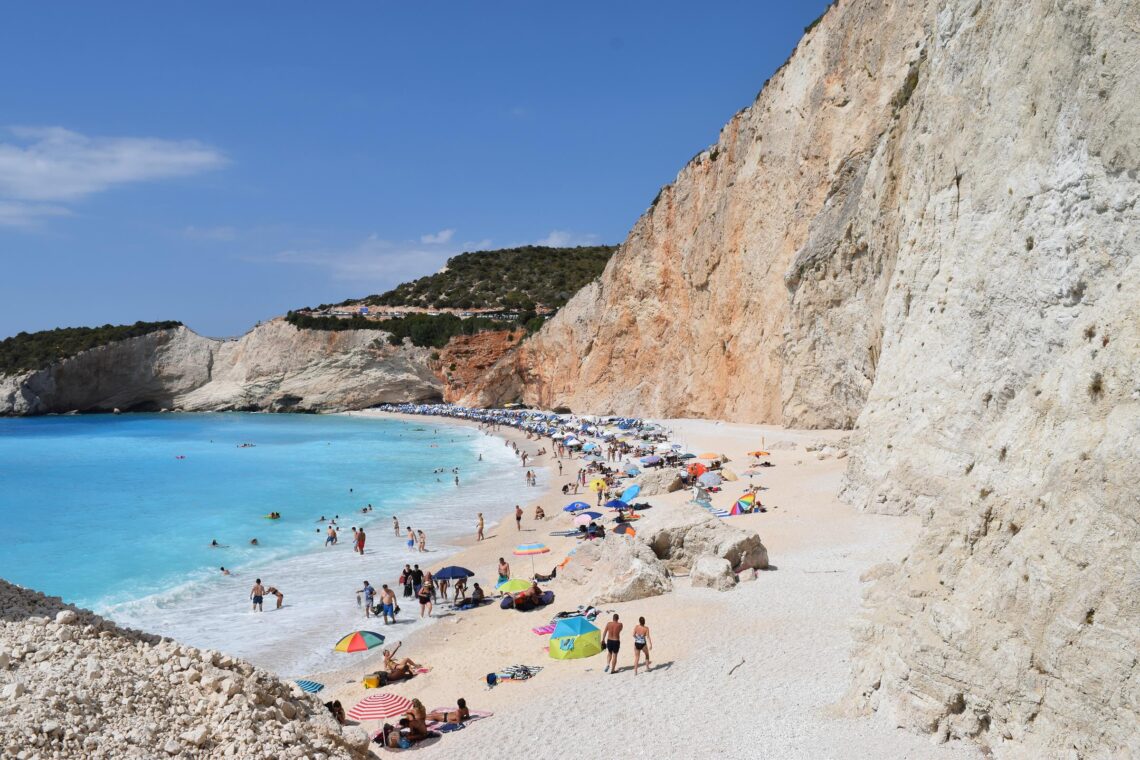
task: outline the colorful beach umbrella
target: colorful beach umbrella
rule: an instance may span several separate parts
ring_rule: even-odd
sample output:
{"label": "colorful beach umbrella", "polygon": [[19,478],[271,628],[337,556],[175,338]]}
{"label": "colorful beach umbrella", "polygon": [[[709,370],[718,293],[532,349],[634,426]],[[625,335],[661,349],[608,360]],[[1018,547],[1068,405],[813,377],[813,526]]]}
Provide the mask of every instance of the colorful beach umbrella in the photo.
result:
{"label": "colorful beach umbrella", "polygon": [[590,508],[590,505],[584,502],[580,501],[576,501],[564,507],[564,511],[570,512],[574,512]]}
{"label": "colorful beach umbrella", "polygon": [[770,456],[770,452],[759,450],[748,452],[748,456],[759,457]]}
{"label": "colorful beach umbrella", "polygon": [[624,490],[619,498],[623,501],[629,503],[641,493],[641,486],[636,484]]}
{"label": "colorful beach umbrella", "polygon": [[532,582],[524,579],[511,579],[496,585],[496,589],[503,593],[516,593],[531,588]]}
{"label": "colorful beach umbrella", "polygon": [[550,658],[561,660],[584,658],[599,654],[602,650],[600,630],[584,617],[578,616],[560,620],[551,635],[548,650]]}
{"label": "colorful beach umbrella", "polygon": [[631,537],[636,535],[636,530],[632,526],[627,523],[620,523],[614,528],[612,532],[631,536]]}
{"label": "colorful beach umbrella", "polygon": [[533,543],[529,544],[523,544],[516,547],[512,553],[518,556],[527,556],[547,553],[551,550],[544,544],[540,543]]}
{"label": "colorful beach umbrella", "polygon": [[345,636],[337,642],[333,649],[336,651],[349,653],[369,650],[384,643],[385,637],[379,633],[360,630],[362,631],[355,631]]}
{"label": "colorful beach umbrella", "polygon": [[355,721],[381,720],[408,712],[412,706],[412,702],[408,698],[390,693],[368,695],[347,711],[347,717]]}
{"label": "colorful beach umbrella", "polygon": [[695,477],[699,477],[708,471],[708,469],[705,465],[698,463],[694,463],[687,466],[687,471],[690,476]]}
{"label": "colorful beach umbrella", "polygon": [[596,492],[600,492],[606,489],[607,485],[605,480],[600,478],[596,478],[591,480],[588,486],[590,490]]}

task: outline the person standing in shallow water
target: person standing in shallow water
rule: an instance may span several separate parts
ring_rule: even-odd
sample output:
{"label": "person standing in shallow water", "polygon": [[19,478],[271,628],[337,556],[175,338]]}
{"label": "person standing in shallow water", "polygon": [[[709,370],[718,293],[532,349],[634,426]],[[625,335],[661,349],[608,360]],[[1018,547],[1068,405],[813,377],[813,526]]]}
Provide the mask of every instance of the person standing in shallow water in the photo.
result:
{"label": "person standing in shallow water", "polygon": [[400,537],[400,529],[399,522],[397,516],[393,516],[392,518],[394,526],[394,532],[395,536]]}
{"label": "person standing in shallow water", "polygon": [[251,590],[250,595],[252,602],[252,611],[262,611],[263,598],[266,592],[260,578],[257,578]]}
{"label": "person standing in shallow water", "polygon": [[484,518],[482,512],[478,513],[477,540],[478,541],[484,540]]}
{"label": "person standing in shallow water", "polygon": [[523,515],[523,511],[520,505],[516,505],[515,513],[517,530],[521,532],[521,523]]}

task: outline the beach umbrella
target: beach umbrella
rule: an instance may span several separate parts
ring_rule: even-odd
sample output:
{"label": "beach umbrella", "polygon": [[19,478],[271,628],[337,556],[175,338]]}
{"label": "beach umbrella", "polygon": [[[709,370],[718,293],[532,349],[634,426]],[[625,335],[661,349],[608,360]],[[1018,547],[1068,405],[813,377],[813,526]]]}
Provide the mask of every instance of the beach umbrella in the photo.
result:
{"label": "beach umbrella", "polygon": [[606,489],[607,485],[605,480],[600,478],[595,478],[589,482],[588,487],[591,491],[600,492]]}
{"label": "beach umbrella", "polygon": [[720,475],[714,472],[706,472],[699,476],[699,482],[706,487],[719,486],[723,481]]}
{"label": "beach umbrella", "polygon": [[447,566],[432,574],[433,579],[438,580],[454,580],[474,576],[474,572],[465,568],[457,566]]}
{"label": "beach umbrella", "polygon": [[760,457],[768,456],[771,454],[767,451],[758,450],[756,451],[747,452],[749,456]]}
{"label": "beach umbrella", "polygon": [[632,464],[628,464],[623,468],[626,475],[632,476],[636,476],[640,474],[640,469]]}
{"label": "beach umbrella", "polygon": [[410,699],[391,693],[384,693],[366,696],[347,711],[347,717],[353,720],[361,721],[372,720],[381,720],[406,713],[411,710],[412,704]]}
{"label": "beach umbrella", "polygon": [[561,660],[585,658],[598,654],[602,649],[600,630],[581,615],[559,620],[551,635],[548,650],[550,658]]}
{"label": "beach umbrella", "polygon": [[619,499],[611,499],[610,501],[606,502],[605,506],[615,509],[622,510],[627,509],[629,506],[627,502],[623,500]]}
{"label": "beach umbrella", "polygon": [[661,457],[653,455],[649,456],[643,457],[639,460],[642,464],[649,465],[656,464],[662,462]]}
{"label": "beach umbrella", "polygon": [[697,458],[704,459],[716,460],[721,458],[721,455],[714,452],[704,452],[706,453],[699,454]]}
{"label": "beach umbrella", "polygon": [[591,451],[598,448],[597,444],[592,442],[584,444],[583,449],[585,451]]}
{"label": "beach umbrella", "polygon": [[378,633],[370,631],[355,631],[340,639],[334,647],[334,651],[345,652],[354,652],[365,651],[374,647],[379,646],[384,643],[385,637]]}
{"label": "beach umbrella", "polygon": [[722,468],[720,472],[721,477],[726,481],[733,482],[739,479],[736,473],[732,470],[726,468]]}
{"label": "beach umbrella", "polygon": [[574,519],[573,523],[576,525],[588,525],[602,515],[598,513],[592,512],[585,512],[577,515]]}
{"label": "beach umbrella", "polygon": [[672,451],[672,445],[667,443],[663,443],[656,446],[655,450],[661,453],[668,453]]}
{"label": "beach umbrella", "polygon": [[729,514],[741,514],[751,512],[755,509],[756,501],[755,493],[747,493],[735,502]]}
{"label": "beach umbrella", "polygon": [[627,535],[632,537],[636,535],[636,530],[632,526],[627,523],[621,523],[614,528],[612,532]]}
{"label": "beach umbrella", "polygon": [[641,486],[635,484],[624,490],[621,495],[621,501],[630,502],[640,494],[641,490]]}
{"label": "beach umbrella", "polygon": [[574,512],[586,509],[589,509],[590,505],[584,502],[580,501],[576,501],[564,507],[564,511],[570,512]]}
{"label": "beach umbrella", "polygon": [[602,462],[606,460],[600,455],[590,455],[582,458],[582,461],[589,462]]}
{"label": "beach umbrella", "polygon": [[687,466],[687,471],[690,476],[698,477],[709,471],[705,465],[698,463],[694,463]]}
{"label": "beach umbrella", "polygon": [[515,593],[531,588],[533,582],[523,579],[510,579],[496,585],[496,589],[503,593]]}
{"label": "beach umbrella", "polygon": [[512,553],[517,556],[530,556],[532,563],[532,577],[535,573],[534,564],[534,555],[549,553],[550,549],[545,544],[539,543],[532,543],[530,544],[524,544],[517,546]]}

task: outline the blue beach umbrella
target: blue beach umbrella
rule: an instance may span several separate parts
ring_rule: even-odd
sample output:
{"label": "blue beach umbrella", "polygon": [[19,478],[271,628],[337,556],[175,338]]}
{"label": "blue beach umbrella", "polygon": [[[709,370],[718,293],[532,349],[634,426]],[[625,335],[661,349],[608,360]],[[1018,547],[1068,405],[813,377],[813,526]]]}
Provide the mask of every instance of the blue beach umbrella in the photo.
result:
{"label": "blue beach umbrella", "polygon": [[592,442],[584,444],[583,448],[584,451],[591,451],[598,448],[597,444]]}
{"label": "blue beach umbrella", "polygon": [[605,506],[616,509],[623,510],[629,508],[629,504],[625,501],[620,499],[611,499],[610,501],[606,502]]}
{"label": "blue beach umbrella", "polygon": [[432,574],[432,577],[437,580],[456,580],[462,578],[471,577],[475,575],[471,570],[457,566],[447,566]]}
{"label": "blue beach umbrella", "polygon": [[622,501],[629,503],[641,493],[641,486],[635,484],[626,489],[623,492],[620,497]]}
{"label": "blue beach umbrella", "polygon": [[642,464],[649,465],[658,463],[662,461],[660,457],[655,455],[643,457],[639,460]]}
{"label": "blue beach umbrella", "polygon": [[590,505],[584,502],[578,501],[564,507],[564,511],[570,512],[574,512],[585,509],[589,509]]}

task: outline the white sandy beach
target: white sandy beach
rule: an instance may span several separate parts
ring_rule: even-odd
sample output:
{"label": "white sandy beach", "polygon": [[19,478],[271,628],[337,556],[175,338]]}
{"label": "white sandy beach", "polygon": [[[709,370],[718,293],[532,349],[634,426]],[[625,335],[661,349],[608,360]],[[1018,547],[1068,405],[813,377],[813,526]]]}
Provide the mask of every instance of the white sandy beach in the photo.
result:
{"label": "white sandy beach", "polygon": [[[937,745],[897,728],[882,711],[872,718],[846,718],[838,704],[849,683],[852,618],[860,611],[860,575],[873,565],[905,556],[918,528],[917,519],[857,513],[837,499],[846,459],[818,459],[802,446],[841,433],[689,420],[663,420],[689,450],[723,452],[742,470],[749,450],[783,440],[800,444],[795,450],[772,450],[772,467],[755,478],[769,512],[730,518],[733,525],[760,532],[774,567],[726,592],[690,588],[686,577],[676,577],[673,593],[603,608],[620,614],[626,626],[617,674],[603,674],[604,656],[568,661],[551,660],[544,649],[548,638],[532,633],[555,613],[587,602],[574,585],[557,579],[544,585],[558,595],[552,607],[522,613],[490,606],[459,614],[442,614],[435,624],[412,633],[398,654],[432,666],[431,672],[384,689],[403,696],[420,698],[429,709],[465,698],[472,709],[493,711],[496,715],[414,748],[426,757],[467,755],[502,758],[526,758],[570,748],[584,758],[618,754],[623,757],[926,758],[980,757],[977,749],[964,744]],[[509,554],[517,543],[543,540],[553,551],[537,558],[536,567],[546,573],[574,547],[575,539],[548,535],[571,526],[559,488],[580,466],[564,459],[564,478],[554,468],[540,499],[527,505],[521,534],[507,518],[515,505],[504,503],[501,515],[488,515],[487,541],[474,544],[474,513],[468,546],[445,562],[471,568],[482,585],[493,588],[497,558],[505,555],[518,576],[530,575],[530,560]],[[368,694],[359,679],[379,666],[380,652],[373,650],[340,671],[310,676],[327,685],[320,698],[341,700],[346,708]],[[645,616],[654,640],[654,670],[633,675],[630,631],[638,616]],[[648,498],[655,508],[647,511],[638,529],[692,508],[686,491]],[[486,687],[485,674],[515,663],[545,667],[530,681]],[[532,453],[544,444],[506,427],[498,433]],[[727,486],[714,502],[724,506],[745,488],[746,478]],[[392,583],[400,568],[377,568],[372,574]],[[549,516],[539,525],[532,519],[535,503],[541,503]],[[405,603],[403,616],[418,615],[418,604]],[[373,629],[399,636],[376,622]],[[372,540],[397,540],[379,533]],[[380,723],[363,724],[372,733]]]}

